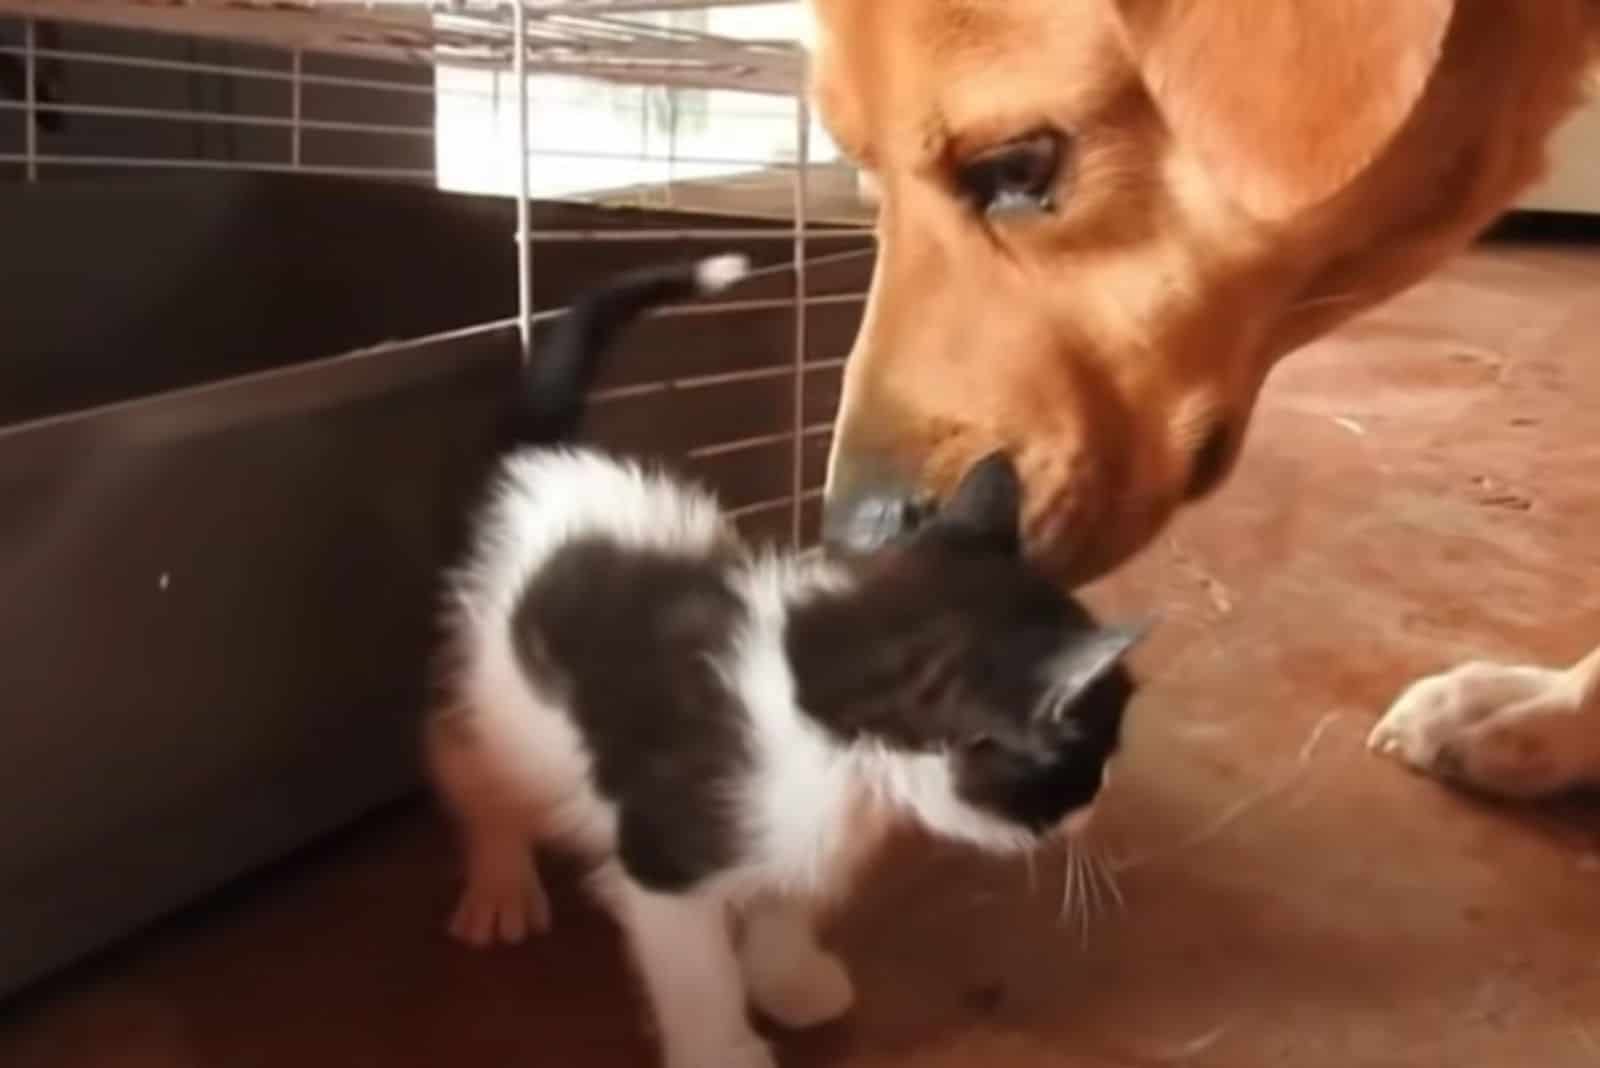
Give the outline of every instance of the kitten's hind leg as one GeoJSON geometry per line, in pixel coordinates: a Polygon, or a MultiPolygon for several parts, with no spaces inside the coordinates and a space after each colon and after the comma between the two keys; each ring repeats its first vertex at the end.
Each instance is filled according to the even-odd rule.
{"type": "Polygon", "coordinates": [[[819,1025],[841,1017],[854,1003],[854,989],[849,975],[841,960],[818,945],[811,910],[800,900],[770,896],[751,903],[741,913],[740,964],[752,1003],[764,1014],[783,1026],[796,1030],[819,1025]]]}
{"type": "Polygon", "coordinates": [[[482,948],[498,941],[516,945],[532,935],[547,933],[552,920],[548,898],[538,874],[533,852],[525,835],[493,829],[477,828],[466,831],[466,882],[448,929],[457,940],[482,948]]]}
{"type": "Polygon", "coordinates": [[[465,943],[481,947],[500,941],[513,944],[548,930],[551,920],[550,906],[535,863],[533,851],[537,807],[531,787],[521,781],[504,748],[498,746],[483,720],[465,711],[453,710],[434,715],[428,726],[427,751],[435,783],[458,826],[465,855],[466,884],[449,925],[450,932],[465,943]]]}

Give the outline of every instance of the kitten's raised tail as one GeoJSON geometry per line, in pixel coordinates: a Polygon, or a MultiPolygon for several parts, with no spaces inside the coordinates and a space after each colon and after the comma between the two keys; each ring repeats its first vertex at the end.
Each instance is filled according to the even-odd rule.
{"type": "Polygon", "coordinates": [[[647,267],[622,274],[578,296],[555,322],[547,339],[538,347],[523,375],[521,400],[513,417],[509,435],[513,446],[547,446],[559,444],[576,436],[586,410],[585,397],[603,365],[603,359],[616,337],[646,312],[666,304],[719,293],[747,275],[751,267],[747,256],[726,253],[675,265],[647,267]]]}

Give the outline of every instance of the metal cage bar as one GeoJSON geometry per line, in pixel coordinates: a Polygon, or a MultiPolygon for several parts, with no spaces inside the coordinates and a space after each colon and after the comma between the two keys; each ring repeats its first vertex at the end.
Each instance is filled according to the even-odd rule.
{"type": "Polygon", "coordinates": [[[300,48],[292,51],[291,110],[291,165],[297,169],[302,165],[303,110],[303,52],[300,48]]]}
{"type": "Polygon", "coordinates": [[[517,145],[516,240],[518,299],[518,330],[523,362],[531,360],[533,332],[532,251],[530,196],[529,85],[527,63],[527,15],[525,0],[513,0],[513,79],[516,85],[516,141],[517,145]]]}
{"type": "Polygon", "coordinates": [[[141,0],[0,0],[0,13],[28,17],[73,20],[137,29],[250,41],[289,50],[295,48],[412,63],[469,65],[504,70],[520,35],[529,69],[638,83],[719,88],[791,96],[804,80],[799,49],[772,41],[744,40],[612,17],[623,13],[719,6],[719,0],[650,0],[621,7],[609,4],[518,3],[508,13],[505,0],[453,0],[449,5],[418,0],[191,0],[181,4],[150,4],[141,0]]]}

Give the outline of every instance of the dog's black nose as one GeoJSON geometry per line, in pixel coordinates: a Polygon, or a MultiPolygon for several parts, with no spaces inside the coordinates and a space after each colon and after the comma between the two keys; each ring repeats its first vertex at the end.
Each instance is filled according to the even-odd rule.
{"type": "Polygon", "coordinates": [[[829,546],[856,552],[871,551],[899,536],[913,530],[925,520],[933,509],[930,501],[919,495],[904,481],[880,473],[865,477],[848,470],[836,469],[825,496],[823,515],[823,540],[829,546]]]}

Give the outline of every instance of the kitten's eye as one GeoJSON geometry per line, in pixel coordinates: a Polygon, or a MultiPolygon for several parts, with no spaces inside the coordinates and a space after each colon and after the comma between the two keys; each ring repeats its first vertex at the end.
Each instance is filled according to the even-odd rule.
{"type": "Polygon", "coordinates": [[[1057,131],[1049,130],[1035,133],[992,149],[963,163],[956,171],[956,182],[962,194],[972,202],[975,208],[991,219],[1052,212],[1055,208],[1055,195],[1065,149],[1065,137],[1057,131]]]}
{"type": "Polygon", "coordinates": [[[983,754],[991,752],[999,745],[994,738],[988,735],[979,734],[970,737],[962,743],[962,747],[968,754],[983,754]]]}

